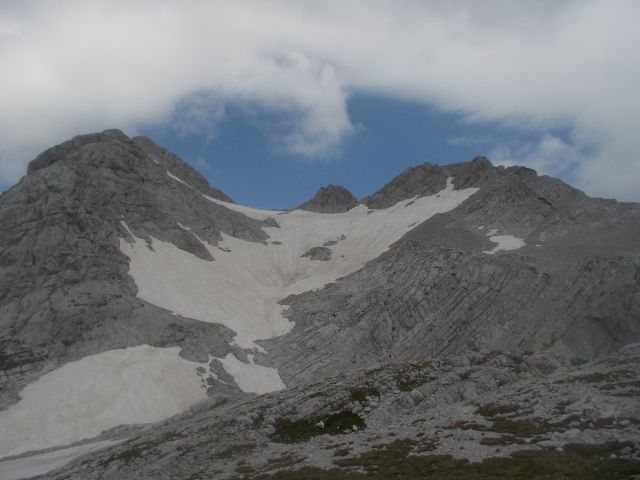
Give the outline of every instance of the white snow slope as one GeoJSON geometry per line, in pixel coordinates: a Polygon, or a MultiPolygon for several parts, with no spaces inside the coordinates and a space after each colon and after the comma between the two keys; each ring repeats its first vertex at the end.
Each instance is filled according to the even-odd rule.
{"type": "Polygon", "coordinates": [[[182,359],[179,355],[180,347],[156,348],[146,345],[113,350],[89,356],[67,364],[46,374],[27,386],[21,393],[21,400],[4,411],[0,411],[0,458],[33,450],[45,449],[54,446],[68,444],[99,435],[102,431],[124,424],[134,424],[155,422],[186,410],[196,402],[207,398],[206,389],[202,388],[202,381],[195,372],[199,364],[182,359]]]}

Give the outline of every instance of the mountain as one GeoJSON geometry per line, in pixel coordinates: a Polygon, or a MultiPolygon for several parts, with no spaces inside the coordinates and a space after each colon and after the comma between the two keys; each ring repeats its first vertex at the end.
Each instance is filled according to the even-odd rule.
{"type": "Polygon", "coordinates": [[[640,471],[640,420],[638,413],[640,363],[640,231],[640,205],[592,198],[564,183],[523,167],[495,167],[484,157],[446,166],[424,164],[408,169],[359,203],[345,188],[330,185],[293,211],[266,211],[238,205],[179,158],[145,138],[110,130],[78,137],[47,150],[30,163],[27,175],[0,197],[0,465],[0,478],[41,475],[45,478],[337,478],[388,478],[393,471],[408,478],[429,468],[472,479],[467,460],[475,461],[488,476],[492,469],[533,474],[533,463],[548,477],[568,471],[578,479],[595,468],[606,468],[610,478],[640,471]]]}
{"type": "Polygon", "coordinates": [[[358,204],[357,199],[345,188],[341,186],[330,185],[320,188],[312,199],[298,206],[298,209],[321,213],[339,213],[346,212],[358,204]]]}

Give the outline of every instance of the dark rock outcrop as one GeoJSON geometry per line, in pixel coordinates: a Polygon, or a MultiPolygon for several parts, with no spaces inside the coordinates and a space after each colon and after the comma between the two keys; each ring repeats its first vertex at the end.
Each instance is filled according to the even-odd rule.
{"type": "Polygon", "coordinates": [[[309,257],[310,260],[319,261],[326,261],[330,260],[332,251],[326,246],[321,246],[319,247],[313,247],[306,252],[300,257],[309,257]]]}
{"type": "Polygon", "coordinates": [[[327,185],[329,186],[320,188],[313,198],[297,207],[299,209],[321,213],[341,213],[349,210],[358,204],[357,200],[345,187],[333,185],[327,185]]]}

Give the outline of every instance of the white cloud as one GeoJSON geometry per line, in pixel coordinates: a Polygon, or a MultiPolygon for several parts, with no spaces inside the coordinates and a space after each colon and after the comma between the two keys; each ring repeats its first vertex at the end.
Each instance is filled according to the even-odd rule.
{"type": "Polygon", "coordinates": [[[530,163],[552,174],[570,165],[572,178],[590,193],[640,200],[639,137],[636,133],[640,108],[640,60],[635,50],[640,41],[640,2],[632,0],[590,0],[523,2],[486,0],[450,2],[339,0],[311,1],[111,1],[71,0],[32,2],[3,2],[0,8],[0,136],[0,181],[14,181],[24,170],[26,162],[42,148],[80,132],[118,126],[132,133],[141,123],[167,123],[187,133],[213,134],[229,103],[244,104],[282,114],[291,120],[272,130],[272,148],[314,158],[330,155],[353,130],[345,106],[350,92],[361,91],[412,100],[461,113],[473,121],[497,121],[539,133],[539,146],[511,147],[510,159],[530,163]],[[569,143],[544,134],[556,126],[571,131],[569,143]]]}
{"type": "Polygon", "coordinates": [[[493,149],[490,156],[495,164],[508,166],[519,164],[525,164],[541,172],[560,177],[570,176],[579,165],[588,159],[587,153],[579,150],[576,145],[550,134],[544,134],[538,141],[503,143],[493,149]]]}

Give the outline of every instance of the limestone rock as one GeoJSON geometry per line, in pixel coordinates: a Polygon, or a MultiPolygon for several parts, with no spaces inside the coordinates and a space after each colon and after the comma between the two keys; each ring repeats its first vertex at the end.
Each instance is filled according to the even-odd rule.
{"type": "Polygon", "coordinates": [[[312,199],[302,204],[296,208],[321,213],[341,213],[349,210],[358,204],[357,200],[345,187],[333,185],[327,185],[329,186],[320,188],[312,199]]]}

